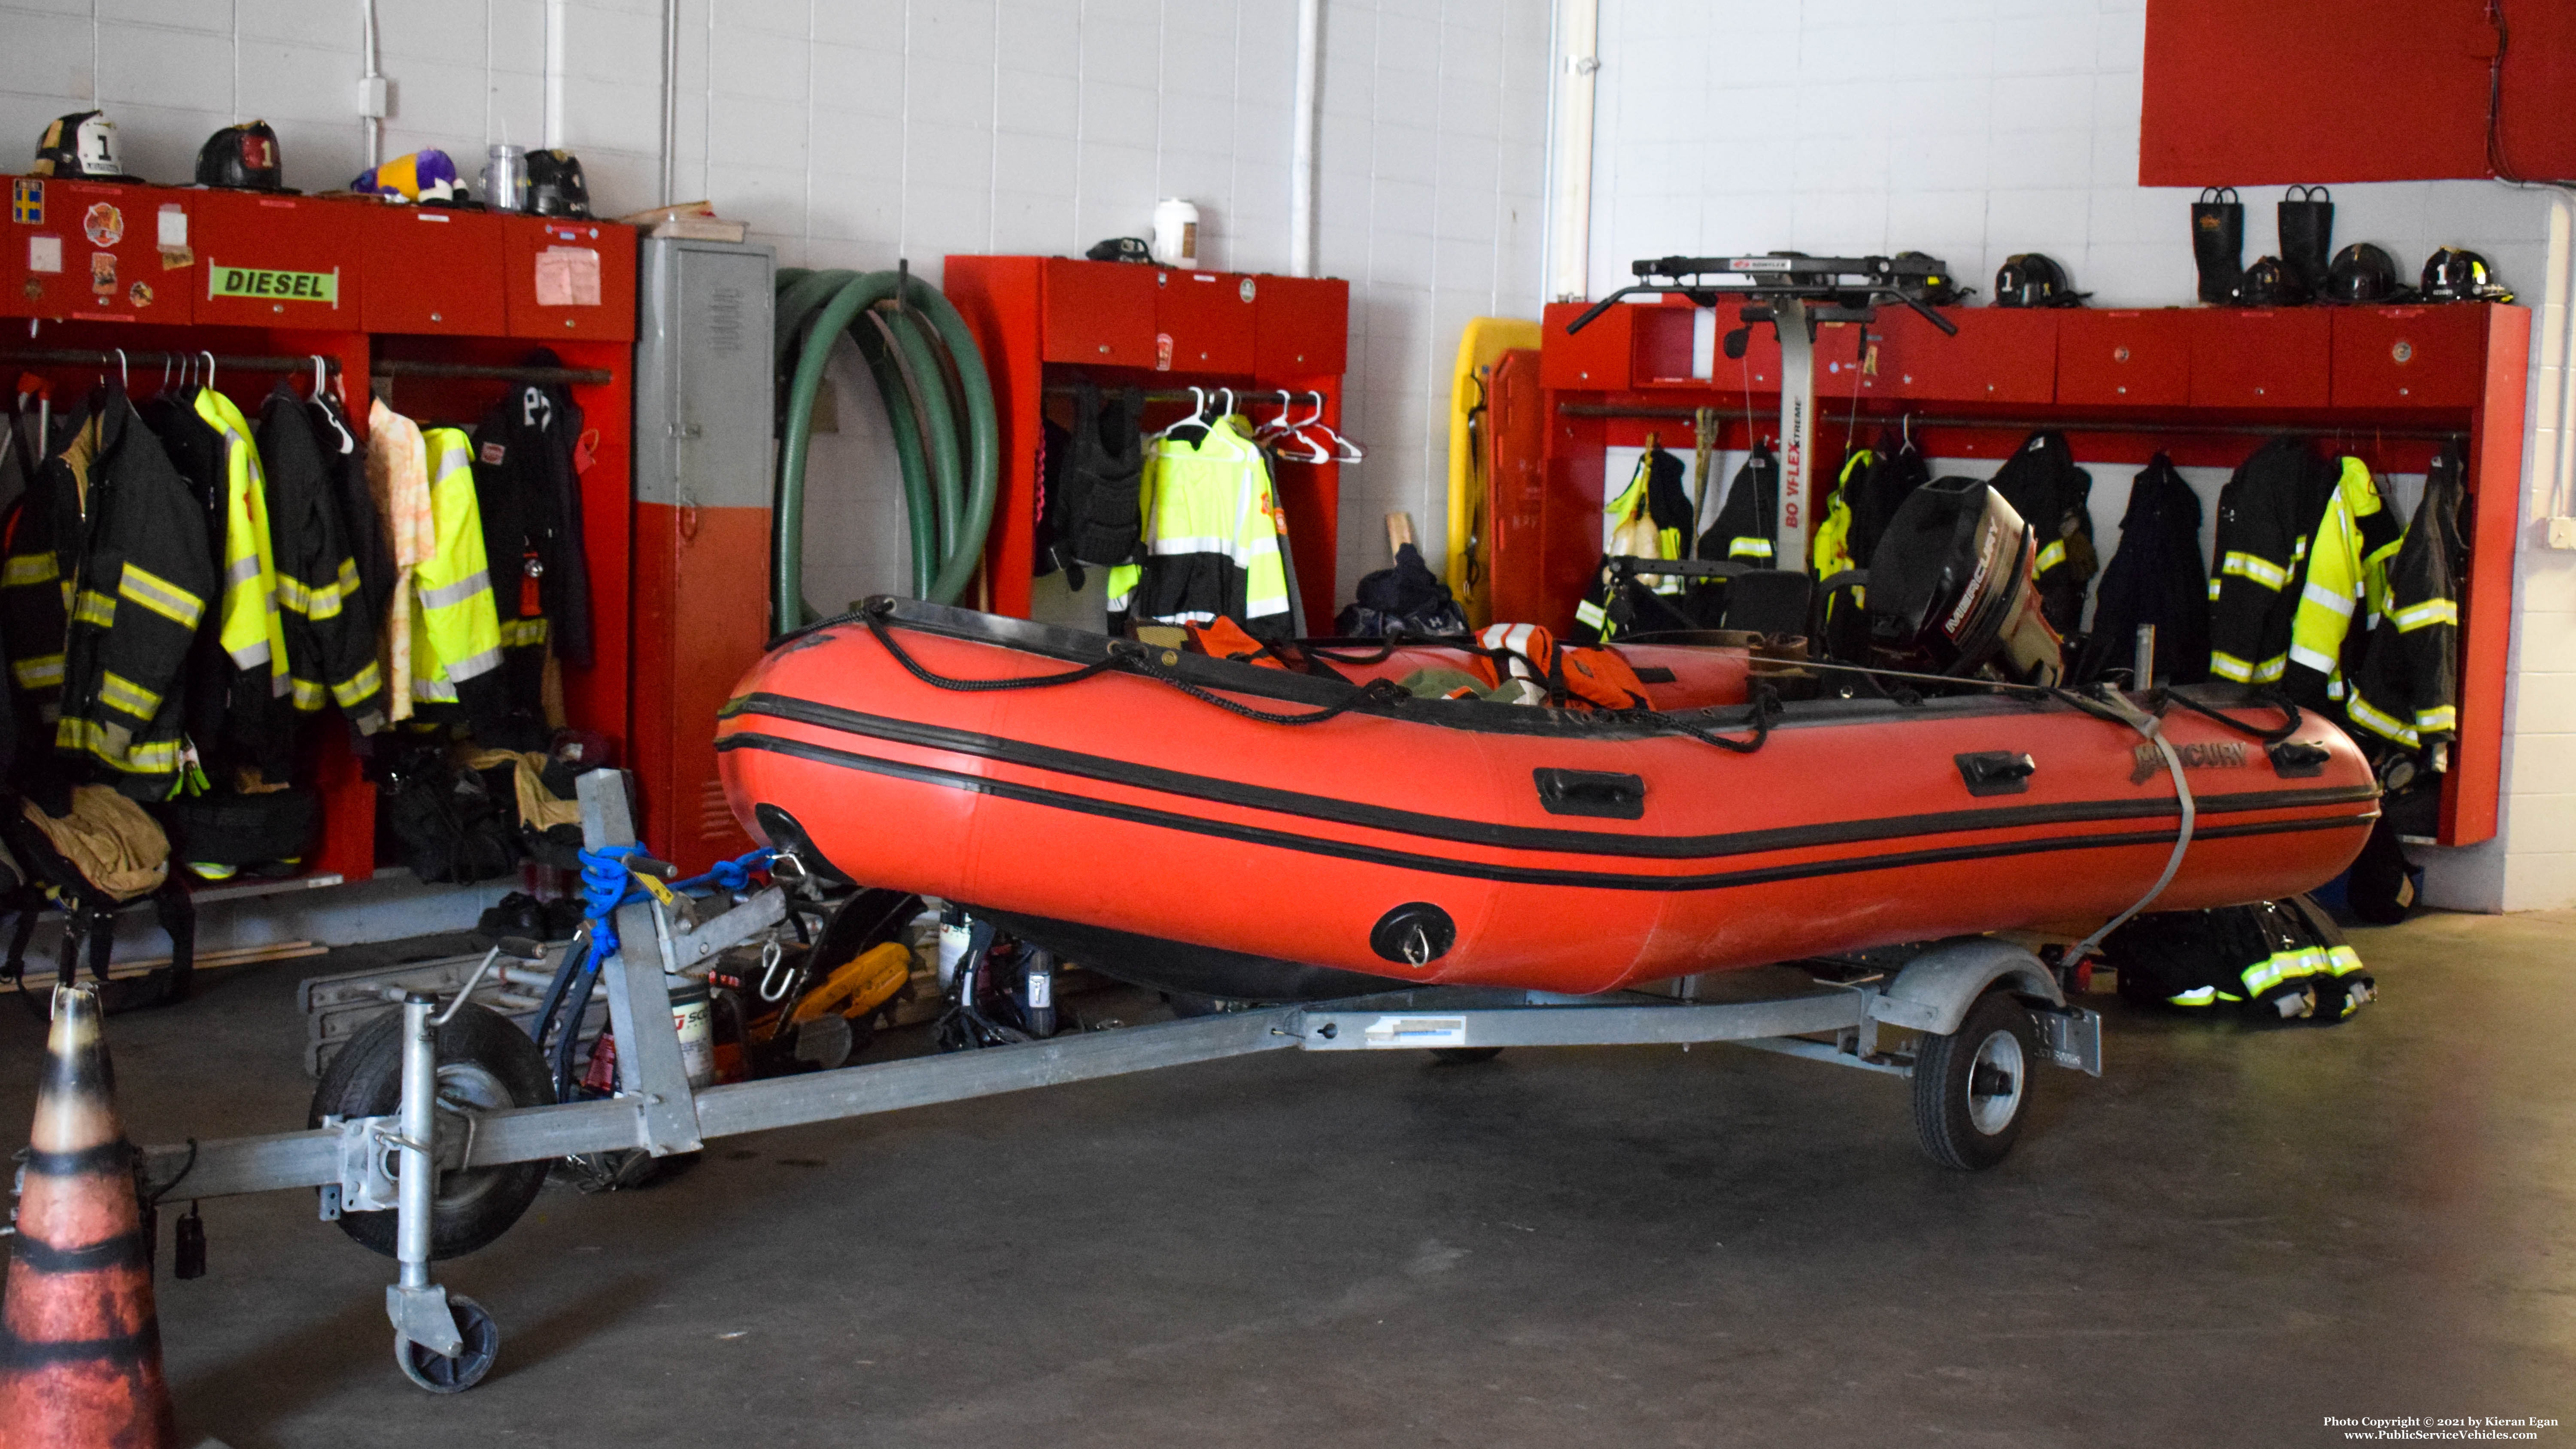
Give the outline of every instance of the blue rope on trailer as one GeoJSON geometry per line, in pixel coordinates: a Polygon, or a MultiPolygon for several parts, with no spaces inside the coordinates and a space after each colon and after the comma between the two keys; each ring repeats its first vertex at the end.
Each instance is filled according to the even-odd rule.
{"type": "Polygon", "coordinates": [[[577,852],[582,868],[583,898],[589,926],[593,961],[618,953],[620,942],[614,926],[614,913],[624,905],[655,898],[668,902],[674,895],[705,890],[731,893],[748,887],[753,873],[767,868],[777,852],[763,846],[734,859],[717,861],[707,873],[668,884],[634,871],[627,858],[645,853],[641,843],[612,846],[596,852],[585,847],[577,852]]]}
{"type": "Polygon", "coordinates": [[[620,951],[620,940],[614,925],[615,914],[623,905],[705,889],[731,893],[749,886],[753,873],[767,869],[777,852],[765,847],[714,864],[706,874],[665,885],[656,878],[634,872],[628,859],[646,853],[641,843],[578,850],[588,939],[582,951],[567,955],[530,1029],[542,1045],[557,1014],[567,1017],[552,1045],[552,1063],[559,1096],[570,1087],[574,1040],[600,965],[620,951]]]}
{"type": "Polygon", "coordinates": [[[582,868],[582,891],[590,936],[590,957],[595,961],[617,953],[620,943],[614,925],[614,915],[626,898],[631,871],[624,858],[642,853],[643,847],[640,843],[610,846],[597,852],[585,847],[577,851],[582,868]]]}

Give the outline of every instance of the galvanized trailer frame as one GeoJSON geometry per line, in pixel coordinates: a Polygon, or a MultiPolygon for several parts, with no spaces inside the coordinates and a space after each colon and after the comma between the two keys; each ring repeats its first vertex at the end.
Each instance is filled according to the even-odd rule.
{"type": "MultiPolygon", "coordinates": [[[[1589,997],[1494,989],[1418,988],[1323,1003],[1276,1006],[781,1078],[691,1089],[670,1007],[668,976],[775,927],[785,918],[785,892],[771,885],[702,920],[646,900],[617,911],[622,950],[600,964],[618,1050],[619,1092],[608,1099],[489,1112],[422,1131],[436,1062],[428,1047],[434,998],[405,993],[404,1111],[311,1129],[146,1150],[146,1178],[155,1190],[196,1199],[297,1187],[321,1188],[325,1218],[343,1211],[397,1211],[402,1280],[387,1292],[398,1339],[452,1354],[461,1337],[427,1265],[428,1215],[438,1172],[635,1148],[657,1156],[694,1151],[711,1139],[1280,1050],[1347,1051],[1724,1042],[1909,1077],[1913,1056],[1881,1049],[1882,1026],[1946,1037],[1989,990],[2008,990],[2030,1010],[2040,1054],[2058,1065],[2100,1075],[2100,1017],[2067,1003],[2052,972],[2023,948],[1991,938],[1962,938],[1919,951],[1893,970],[1775,1000],[1712,1003],[1634,992],[1589,997]]],[[[601,769],[579,780],[586,843],[593,849],[636,842],[622,774],[601,769]]]]}

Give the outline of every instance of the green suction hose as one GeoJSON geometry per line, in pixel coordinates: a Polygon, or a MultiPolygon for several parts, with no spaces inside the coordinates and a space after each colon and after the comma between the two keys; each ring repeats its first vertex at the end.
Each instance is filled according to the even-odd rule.
{"type": "Polygon", "coordinates": [[[905,272],[781,269],[776,279],[780,369],[794,361],[786,398],[773,536],[773,631],[783,633],[821,616],[802,596],[801,558],[804,497],[813,407],[834,345],[846,332],[867,364],[886,407],[905,491],[913,592],[934,603],[955,603],[980,562],[998,486],[999,444],[994,400],[979,346],[955,309],[938,290],[905,272]]]}

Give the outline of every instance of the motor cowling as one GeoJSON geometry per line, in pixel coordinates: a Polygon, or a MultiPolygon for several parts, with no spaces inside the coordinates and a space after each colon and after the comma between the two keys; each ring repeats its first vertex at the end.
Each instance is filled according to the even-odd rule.
{"type": "Polygon", "coordinates": [[[2032,572],[2037,542],[2030,527],[1986,479],[1945,478],[1924,485],[1909,495],[1889,524],[1871,561],[1867,591],[1870,651],[1874,662],[1888,668],[1965,678],[1990,670],[2018,683],[2055,684],[2064,674],[2062,642],[2043,616],[2032,572]]]}

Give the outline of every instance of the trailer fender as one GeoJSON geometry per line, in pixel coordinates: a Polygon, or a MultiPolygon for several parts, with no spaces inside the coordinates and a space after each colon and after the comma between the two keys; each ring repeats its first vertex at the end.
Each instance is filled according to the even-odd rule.
{"type": "Polygon", "coordinates": [[[2050,1006],[2062,1009],[2066,1003],[2054,976],[2040,960],[2021,947],[1994,938],[1972,937],[1942,942],[1912,959],[1872,1003],[1871,1015],[1880,1022],[1937,1035],[1954,1033],[1976,1000],[2000,980],[2018,995],[2044,1000],[2050,1006]]]}

